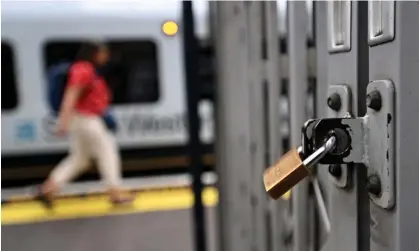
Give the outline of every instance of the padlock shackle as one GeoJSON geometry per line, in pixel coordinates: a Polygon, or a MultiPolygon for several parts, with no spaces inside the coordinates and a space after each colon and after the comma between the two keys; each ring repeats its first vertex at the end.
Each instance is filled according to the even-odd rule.
{"type": "Polygon", "coordinates": [[[336,143],[336,138],[335,136],[331,136],[323,145],[312,154],[306,157],[303,163],[307,168],[309,168],[313,165],[319,162],[323,157],[335,147],[336,143]]]}

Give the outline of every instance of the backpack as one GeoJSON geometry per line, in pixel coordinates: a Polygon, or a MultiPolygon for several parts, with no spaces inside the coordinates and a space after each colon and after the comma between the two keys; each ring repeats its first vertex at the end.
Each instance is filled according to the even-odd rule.
{"type": "MultiPolygon", "coordinates": [[[[51,111],[56,118],[59,113],[61,105],[64,95],[67,81],[68,77],[68,71],[73,63],[67,62],[63,62],[49,68],[47,71],[48,89],[48,101],[51,111]]],[[[113,113],[109,108],[102,116],[102,118],[106,125],[108,129],[114,132],[117,130],[117,123],[113,113]]]]}
{"type": "Polygon", "coordinates": [[[55,117],[59,114],[61,104],[64,94],[66,86],[68,75],[68,71],[71,65],[71,62],[63,62],[56,65],[52,66],[47,70],[48,92],[48,101],[51,111],[55,117]]]}

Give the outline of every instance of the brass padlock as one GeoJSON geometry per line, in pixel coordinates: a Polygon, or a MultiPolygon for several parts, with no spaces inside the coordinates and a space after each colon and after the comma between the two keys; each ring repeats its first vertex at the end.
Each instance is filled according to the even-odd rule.
{"type": "Polygon", "coordinates": [[[289,151],[273,166],[266,169],[263,176],[265,188],[266,192],[274,199],[277,199],[303,179],[309,175],[311,167],[317,163],[323,156],[334,148],[336,141],[336,137],[331,136],[322,147],[318,149],[312,154],[303,160],[301,155],[302,155],[301,147],[298,149],[294,148],[289,151]]]}

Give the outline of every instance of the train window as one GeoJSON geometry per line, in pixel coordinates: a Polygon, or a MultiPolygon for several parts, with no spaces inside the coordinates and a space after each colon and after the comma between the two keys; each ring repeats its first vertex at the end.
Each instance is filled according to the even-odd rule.
{"type": "MultiPolygon", "coordinates": [[[[159,77],[157,61],[157,49],[155,44],[150,41],[139,41],[133,40],[125,41],[120,40],[116,41],[106,41],[111,51],[111,60],[108,68],[104,75],[108,83],[112,90],[113,98],[113,104],[117,105],[135,103],[149,103],[156,102],[159,98],[159,77]]],[[[70,62],[74,61],[77,54],[83,41],[54,41],[46,44],[44,51],[45,65],[47,70],[51,66],[61,62],[70,62]]]]}
{"type": "Polygon", "coordinates": [[[15,62],[13,50],[10,44],[2,41],[1,46],[1,78],[2,88],[1,86],[2,91],[1,96],[2,100],[1,103],[1,107],[2,111],[12,110],[17,107],[18,103],[18,99],[16,81],[15,62]]]}

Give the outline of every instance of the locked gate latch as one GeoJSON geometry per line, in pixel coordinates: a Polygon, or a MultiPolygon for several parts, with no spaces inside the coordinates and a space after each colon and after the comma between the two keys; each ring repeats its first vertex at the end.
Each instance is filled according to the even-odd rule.
{"type": "MultiPolygon", "coordinates": [[[[379,80],[370,82],[367,88],[367,114],[363,117],[350,118],[344,109],[346,105],[349,113],[350,104],[341,102],[340,109],[333,109],[335,114],[329,110],[329,116],[334,115],[339,118],[330,118],[310,120],[306,122],[302,130],[303,146],[303,151],[304,155],[309,155],[325,143],[324,141],[332,136],[336,137],[336,145],[333,150],[327,152],[318,164],[341,165],[341,176],[337,178],[332,179],[336,185],[343,187],[347,186],[348,178],[348,173],[347,164],[363,164],[367,167],[369,180],[368,187],[370,199],[376,204],[384,208],[391,209],[394,205],[395,201],[394,176],[395,178],[394,159],[394,149],[395,145],[394,122],[395,124],[394,113],[395,108],[394,99],[394,87],[392,82],[388,80],[379,80]],[[347,114],[342,117],[344,111],[347,114]]],[[[349,87],[342,85],[337,85],[330,88],[331,96],[335,94],[339,95],[340,100],[350,99],[349,87]]],[[[337,100],[337,96],[333,97],[337,100]]]]}

